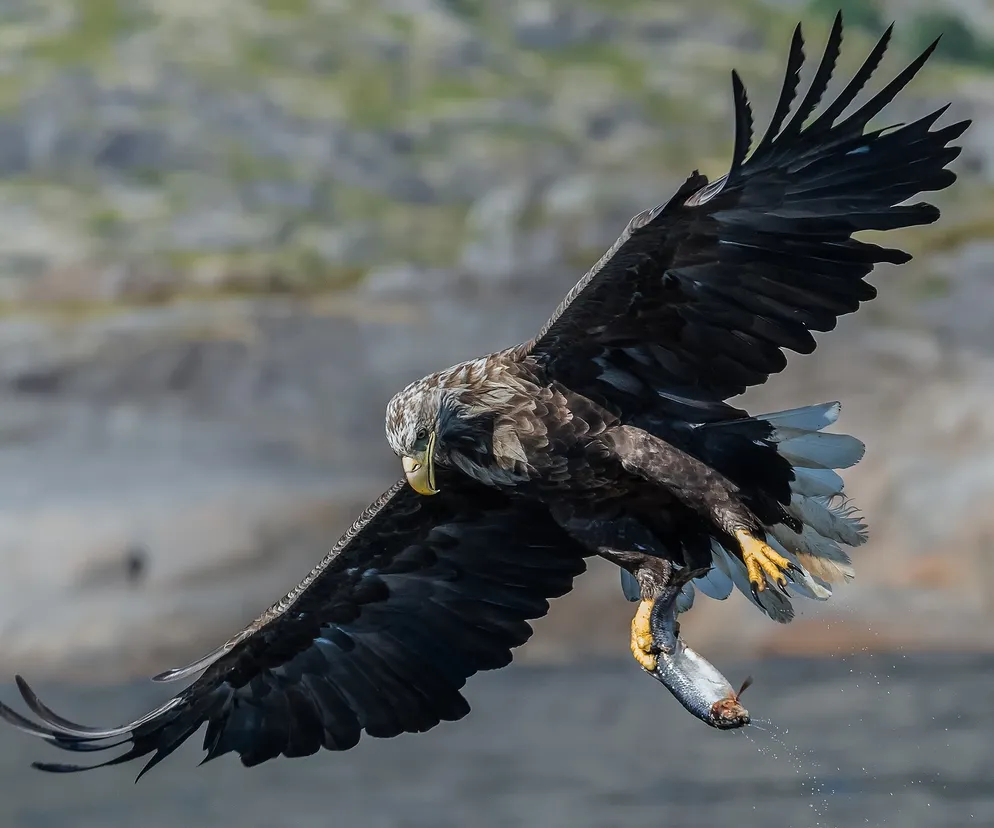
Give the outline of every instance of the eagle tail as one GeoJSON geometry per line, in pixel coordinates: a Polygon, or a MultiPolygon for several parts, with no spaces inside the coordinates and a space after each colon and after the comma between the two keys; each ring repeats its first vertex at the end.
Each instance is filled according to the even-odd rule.
{"type": "MultiPolygon", "coordinates": [[[[770,424],[772,430],[768,439],[791,465],[794,477],[790,484],[791,498],[786,511],[795,522],[793,528],[781,522],[767,527],[767,544],[799,568],[788,588],[793,593],[817,600],[826,600],[832,595],[832,584],[854,578],[851,560],[844,547],[857,547],[867,540],[866,527],[857,511],[846,498],[843,479],[836,470],[853,466],[863,457],[864,447],[859,440],[849,435],[823,432],[824,428],[836,422],[841,409],[840,403],[834,402],[761,415],[755,418],[770,424]]],[[[725,600],[736,587],[772,618],[785,623],[793,619],[794,613],[789,597],[771,588],[753,595],[745,565],[740,557],[715,543],[712,547],[714,566],[707,576],[694,581],[694,586],[710,597],[725,600]]]]}
{"type": "Polygon", "coordinates": [[[845,496],[843,479],[836,470],[853,466],[861,460],[865,450],[862,442],[850,435],[822,432],[824,428],[837,420],[842,406],[835,402],[761,416],[774,427],[771,439],[780,454],[791,463],[794,473],[791,489],[792,496],[787,511],[799,524],[800,532],[780,522],[768,529],[771,544],[786,551],[787,557],[798,564],[819,588],[810,587],[811,597],[826,598],[832,593],[829,585],[855,577],[851,560],[844,547],[855,547],[867,542],[867,530],[862,518],[845,496]]]}

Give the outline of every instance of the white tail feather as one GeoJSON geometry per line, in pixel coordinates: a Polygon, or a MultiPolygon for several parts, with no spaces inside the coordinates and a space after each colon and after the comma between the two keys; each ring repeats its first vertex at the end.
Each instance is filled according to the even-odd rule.
{"type": "Polygon", "coordinates": [[[784,428],[793,429],[806,432],[816,432],[837,421],[842,405],[838,401],[786,410],[759,416],[777,429],[784,428]]]}
{"type": "Polygon", "coordinates": [[[854,508],[845,506],[837,507],[824,498],[807,497],[795,494],[792,498],[789,510],[791,514],[823,537],[854,547],[864,544],[867,538],[865,525],[859,517],[854,508]]]}
{"type": "Polygon", "coordinates": [[[725,600],[730,595],[734,585],[729,576],[721,570],[713,567],[707,574],[692,581],[698,589],[707,596],[717,600],[725,600]]]}
{"type": "Polygon", "coordinates": [[[863,443],[852,436],[819,431],[837,420],[840,410],[839,403],[828,403],[764,416],[774,427],[774,440],[780,453],[793,464],[795,477],[791,487],[793,493],[789,512],[803,524],[800,534],[781,523],[769,529],[769,534],[805,572],[812,580],[806,587],[816,594],[830,593],[827,585],[855,577],[849,556],[839,545],[858,546],[866,541],[866,528],[860,517],[844,502],[844,482],[835,469],[850,467],[863,458],[863,443]]]}
{"type": "Polygon", "coordinates": [[[806,597],[822,601],[826,600],[832,596],[831,586],[813,577],[801,564],[798,558],[787,549],[774,537],[770,536],[767,539],[771,547],[801,569],[800,574],[794,573],[788,588],[806,597]]]}
{"type": "Polygon", "coordinates": [[[810,525],[805,525],[800,535],[781,523],[770,528],[769,533],[799,559],[799,564],[813,575],[829,583],[835,583],[841,580],[851,580],[855,574],[849,557],[836,542],[819,534],[810,525]]]}
{"type": "Polygon", "coordinates": [[[798,494],[811,497],[832,497],[843,494],[844,481],[834,470],[826,469],[816,469],[794,468],[795,478],[791,485],[792,491],[798,494]]]}
{"type": "Polygon", "coordinates": [[[791,461],[794,466],[805,468],[832,469],[847,468],[857,463],[864,456],[865,448],[862,442],[849,435],[815,432],[790,432],[785,439],[777,441],[779,453],[791,461]]]}

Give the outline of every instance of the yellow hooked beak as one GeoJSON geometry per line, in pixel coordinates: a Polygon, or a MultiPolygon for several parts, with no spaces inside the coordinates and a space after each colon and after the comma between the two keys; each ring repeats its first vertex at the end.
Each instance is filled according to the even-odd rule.
{"type": "Polygon", "coordinates": [[[403,466],[408,483],[415,491],[422,495],[433,495],[439,491],[435,486],[435,477],[433,459],[433,451],[435,443],[435,433],[431,432],[424,451],[410,456],[404,456],[402,460],[403,466]]]}

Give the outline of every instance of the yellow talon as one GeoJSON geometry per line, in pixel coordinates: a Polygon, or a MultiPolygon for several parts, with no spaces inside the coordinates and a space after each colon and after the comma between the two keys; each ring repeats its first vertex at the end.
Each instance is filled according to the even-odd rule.
{"type": "Polygon", "coordinates": [[[767,577],[783,590],[787,585],[786,573],[797,568],[789,560],[779,554],[766,543],[758,539],[746,530],[740,529],[735,532],[735,536],[739,543],[742,557],[747,569],[749,581],[756,592],[765,590],[767,577]]]}
{"type": "Polygon", "coordinates": [[[650,626],[650,619],[654,601],[648,600],[642,600],[633,619],[631,627],[631,651],[636,661],[645,669],[651,672],[655,670],[657,665],[657,657],[653,651],[653,638],[650,626]]]}

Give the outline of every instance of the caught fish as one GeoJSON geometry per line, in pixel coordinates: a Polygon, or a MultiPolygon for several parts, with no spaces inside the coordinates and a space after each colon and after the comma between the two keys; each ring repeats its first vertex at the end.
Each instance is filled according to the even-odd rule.
{"type": "Polygon", "coordinates": [[[677,599],[685,582],[701,575],[702,571],[687,572],[664,589],[654,604],[650,620],[654,643],[659,650],[655,670],[642,669],[662,683],[689,712],[709,725],[719,729],[734,729],[750,724],[749,712],[739,703],[742,693],[753,682],[750,676],[736,692],[721,672],[680,638],[676,607],[677,599]]]}

